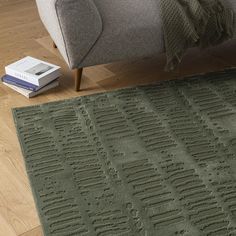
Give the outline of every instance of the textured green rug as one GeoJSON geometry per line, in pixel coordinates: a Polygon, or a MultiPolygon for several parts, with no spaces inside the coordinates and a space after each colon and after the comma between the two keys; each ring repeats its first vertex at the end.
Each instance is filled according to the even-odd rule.
{"type": "Polygon", "coordinates": [[[140,236],[159,236],[236,235],[236,69],[222,72],[197,76],[179,81],[170,81],[156,85],[144,86],[35,106],[14,109],[13,113],[26,166],[43,228],[46,236],[140,236]]]}

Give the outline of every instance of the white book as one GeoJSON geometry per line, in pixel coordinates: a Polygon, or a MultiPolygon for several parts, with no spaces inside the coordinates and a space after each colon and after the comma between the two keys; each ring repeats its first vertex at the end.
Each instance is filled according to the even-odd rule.
{"type": "Polygon", "coordinates": [[[60,67],[29,56],[26,57],[20,60],[5,67],[5,73],[9,75],[19,79],[30,83],[39,86],[43,86],[49,83],[59,77],[60,77],[60,67]]]}
{"type": "Polygon", "coordinates": [[[50,89],[57,87],[59,84],[59,80],[57,79],[53,81],[47,85],[43,87],[39,90],[35,92],[33,91],[18,87],[14,85],[3,82],[3,84],[14,90],[28,98],[30,98],[38,95],[49,90],[50,89]]]}

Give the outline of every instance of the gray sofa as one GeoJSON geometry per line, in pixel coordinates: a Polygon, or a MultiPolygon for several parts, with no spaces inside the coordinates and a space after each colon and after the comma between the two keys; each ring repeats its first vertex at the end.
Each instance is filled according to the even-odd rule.
{"type": "MultiPolygon", "coordinates": [[[[41,19],[63,57],[71,69],[75,69],[76,75],[76,90],[79,90],[81,76],[83,67],[106,63],[126,59],[136,59],[159,54],[164,52],[164,45],[162,28],[159,7],[159,0],[36,0],[41,19]]],[[[236,0],[227,0],[231,5],[236,10],[236,0]]]]}

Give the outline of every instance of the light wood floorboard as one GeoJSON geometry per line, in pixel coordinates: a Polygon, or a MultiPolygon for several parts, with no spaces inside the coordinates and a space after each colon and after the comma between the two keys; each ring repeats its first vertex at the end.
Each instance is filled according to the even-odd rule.
{"type": "Polygon", "coordinates": [[[161,55],[154,59],[146,59],[137,61],[125,62],[121,62],[113,64],[96,66],[85,69],[82,81],[82,91],[78,93],[74,91],[74,83],[71,72],[65,64],[57,50],[52,47],[52,42],[40,21],[36,10],[35,1],[31,0],[0,0],[0,76],[4,74],[4,66],[27,55],[33,56],[57,64],[61,66],[63,75],[60,80],[61,86],[40,96],[29,100],[0,84],[0,236],[42,236],[42,232],[24,166],[23,160],[18,143],[11,113],[11,107],[25,106],[63,99],[116,89],[141,84],[146,84],[168,79],[179,78],[183,76],[210,71],[220,70],[226,67],[231,67],[236,65],[236,42],[232,41],[222,46],[204,51],[194,49],[189,52],[177,72],[169,73],[164,72],[165,58],[161,55]]]}

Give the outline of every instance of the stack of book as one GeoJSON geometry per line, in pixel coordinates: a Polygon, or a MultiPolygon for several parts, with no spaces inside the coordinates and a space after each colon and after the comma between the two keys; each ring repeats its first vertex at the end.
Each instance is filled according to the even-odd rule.
{"type": "Polygon", "coordinates": [[[28,56],[16,62],[5,67],[6,74],[2,78],[2,82],[7,86],[25,96],[29,98],[33,97],[46,91],[53,88],[57,87],[59,84],[60,71],[60,67],[28,56]]]}

